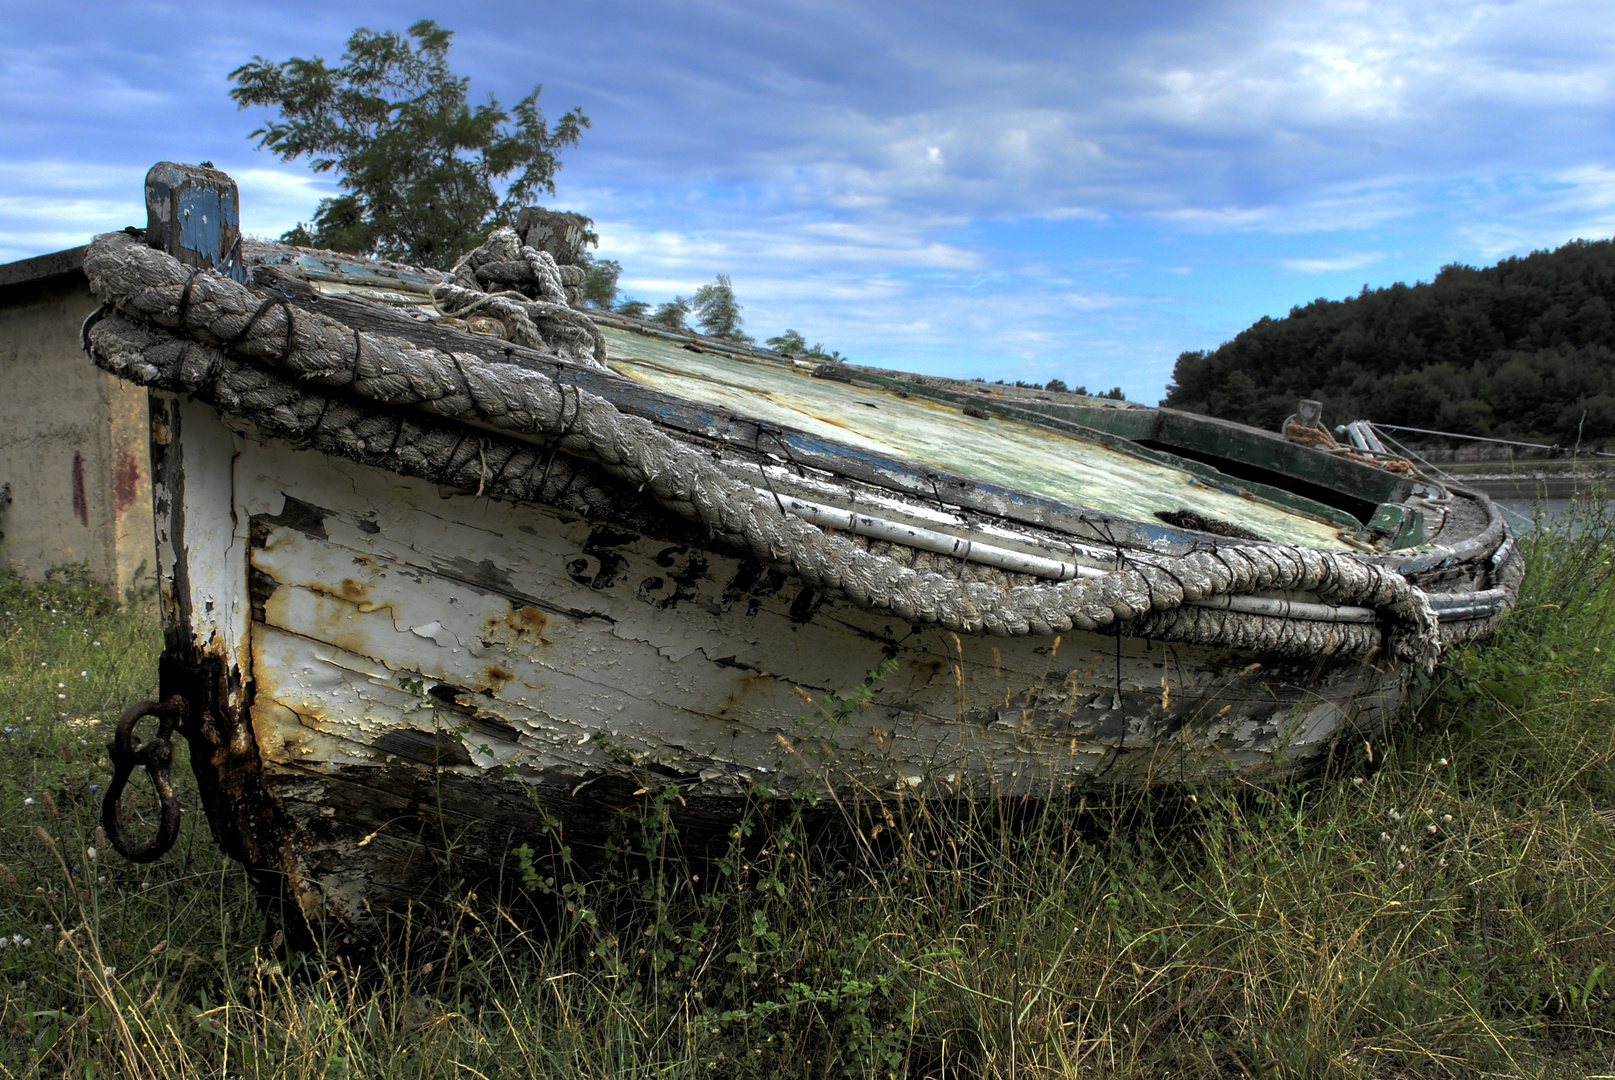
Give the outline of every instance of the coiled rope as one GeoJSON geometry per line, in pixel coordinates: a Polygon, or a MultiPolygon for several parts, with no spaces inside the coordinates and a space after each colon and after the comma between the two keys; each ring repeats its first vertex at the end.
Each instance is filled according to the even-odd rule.
{"type": "Polygon", "coordinates": [[[521,244],[515,230],[504,226],[491,233],[487,242],[462,257],[451,272],[451,280],[434,286],[430,294],[439,312],[462,319],[481,312],[492,315],[506,325],[515,343],[549,352],[579,363],[604,369],[606,365],[606,348],[603,336],[588,318],[568,305],[558,266],[550,254],[521,244]],[[493,263],[526,263],[536,297],[530,297],[512,288],[491,293],[483,290],[474,273],[478,268],[493,263]]]}
{"type": "Polygon", "coordinates": [[[1385,645],[1396,659],[1431,668],[1439,652],[1437,620],[1427,598],[1398,573],[1343,553],[1274,545],[1229,545],[1172,558],[1143,560],[1120,552],[1116,569],[1102,576],[1055,583],[998,584],[915,570],[782,511],[772,499],[644,419],[624,414],[609,401],[546,374],[357,330],[316,312],[293,312],[214,272],[197,273],[121,232],[96,237],[84,261],[92,291],[110,307],[86,325],[86,345],[98,366],[138,383],[196,395],[277,435],[310,439],[322,451],[374,462],[380,454],[388,468],[512,499],[535,498],[528,479],[547,449],[596,463],[603,471],[765,562],[789,564],[811,587],[839,591],[858,607],[889,610],[905,621],[936,624],[960,633],[1037,634],[1116,628],[1141,636],[1295,655],[1363,654],[1385,645]],[[1267,617],[1186,605],[1219,597],[1288,590],[1312,592],[1330,603],[1371,606],[1385,617],[1383,627],[1267,617]],[[401,407],[420,413],[419,434],[403,438],[408,424],[388,414],[401,407]],[[442,421],[476,425],[451,440],[442,421]],[[396,445],[380,452],[378,438],[391,438],[396,445]],[[466,439],[484,441],[465,454],[466,439]],[[445,459],[440,443],[455,442],[445,459]]]}

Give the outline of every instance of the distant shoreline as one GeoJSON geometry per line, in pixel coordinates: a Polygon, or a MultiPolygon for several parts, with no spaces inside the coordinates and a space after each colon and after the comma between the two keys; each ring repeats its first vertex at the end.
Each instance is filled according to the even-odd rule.
{"type": "Polygon", "coordinates": [[[1601,488],[1607,491],[1615,481],[1615,459],[1576,458],[1555,460],[1451,462],[1440,463],[1439,468],[1465,486],[1478,490],[1495,499],[1531,504],[1540,499],[1554,501],[1571,499],[1584,492],[1601,488]]]}

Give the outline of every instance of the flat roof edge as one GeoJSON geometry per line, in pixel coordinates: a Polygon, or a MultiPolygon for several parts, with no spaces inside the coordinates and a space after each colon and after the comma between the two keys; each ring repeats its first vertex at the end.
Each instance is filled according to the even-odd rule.
{"type": "Polygon", "coordinates": [[[11,262],[0,265],[0,288],[75,273],[82,274],[87,245],[77,247],[11,262]]]}

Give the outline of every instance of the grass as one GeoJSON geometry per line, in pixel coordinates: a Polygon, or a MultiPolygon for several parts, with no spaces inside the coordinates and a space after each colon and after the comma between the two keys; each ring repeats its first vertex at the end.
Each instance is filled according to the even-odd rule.
{"type": "Polygon", "coordinates": [[[699,867],[678,862],[656,809],[623,827],[628,856],[615,877],[586,881],[540,859],[527,877],[544,926],[517,917],[527,901],[501,907],[472,897],[400,932],[398,951],[366,964],[274,949],[240,872],[217,855],[198,812],[187,816],[176,850],[145,868],[106,854],[96,828],[107,728],[125,703],[152,693],[158,637],[150,611],[118,612],[71,574],[40,586],[0,578],[0,933],[0,1072],[13,1076],[134,1077],[1026,1077],[1075,1076],[1284,1077],[1591,1076],[1615,1074],[1615,593],[1615,516],[1590,504],[1573,536],[1561,530],[1525,542],[1531,573],[1518,610],[1493,642],[1451,652],[1406,708],[1397,739],[1335,774],[1230,790],[1088,792],[1059,805],[889,805],[861,846],[820,847],[783,800],[737,825],[728,855],[699,867]]]}

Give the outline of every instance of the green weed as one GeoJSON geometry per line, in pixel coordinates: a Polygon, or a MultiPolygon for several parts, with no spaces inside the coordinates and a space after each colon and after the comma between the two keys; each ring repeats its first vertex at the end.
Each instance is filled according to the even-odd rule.
{"type": "Polygon", "coordinates": [[[1523,543],[1532,570],[1518,611],[1492,642],[1454,651],[1416,691],[1390,744],[1327,775],[1224,788],[1089,790],[1055,802],[876,794],[854,806],[820,806],[815,772],[833,761],[837,729],[856,717],[871,685],[811,707],[776,773],[718,851],[690,858],[672,821],[678,788],[648,784],[641,809],[616,821],[609,871],[585,874],[553,819],[512,853],[516,893],[501,905],[474,898],[400,920],[395,951],[364,964],[276,948],[238,870],[219,857],[195,813],[168,858],[143,869],[106,855],[95,829],[106,726],[126,702],[151,694],[158,633],[150,612],[120,612],[71,574],[38,586],[0,577],[0,722],[6,729],[0,777],[0,1069],[10,1076],[473,1077],[1216,1077],[1585,1076],[1615,1073],[1615,674],[1611,661],[1615,517],[1589,503],[1575,532],[1544,533],[1523,543]]]}

